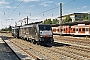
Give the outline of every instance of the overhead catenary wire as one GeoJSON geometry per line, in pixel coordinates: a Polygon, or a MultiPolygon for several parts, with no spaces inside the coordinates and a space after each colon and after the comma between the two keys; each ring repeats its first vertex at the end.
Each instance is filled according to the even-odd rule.
{"type": "MultiPolygon", "coordinates": [[[[35,14],[35,15],[39,15],[46,12],[53,10],[60,7],[61,6],[56,6],[56,7],[46,10],[40,13],[35,14]]],[[[73,1],[68,2],[62,5],[64,6],[73,2],[74,1],[76,0],[71,0],[73,1]]]]}
{"type": "MultiPolygon", "coordinates": [[[[40,13],[34,14],[32,17],[36,15],[39,15],[43,13],[43,17],[44,16],[44,12],[45,13],[52,10],[60,7],[61,6],[56,6],[56,7],[43,11],[40,13]]],[[[23,2],[25,0],[22,0],[13,11],[14,12],[10,12],[12,13],[8,16],[10,17],[17,9],[23,2]]],[[[73,0],[64,4],[63,5],[63,6],[73,2],[74,1],[76,0],[73,0]]],[[[13,0],[13,4],[14,2],[16,0],[13,0]]],[[[19,11],[19,15],[22,15],[20,13],[19,11]]],[[[26,13],[29,14],[30,14],[31,17],[31,13],[26,13]]],[[[22,14],[23,14],[23,13],[22,12],[22,14]]]]}
{"type": "MultiPolygon", "coordinates": [[[[14,4],[15,0],[11,1],[14,3],[11,4],[14,4]]],[[[6,13],[7,12],[4,12],[4,16],[6,13]]],[[[10,9],[9,7],[7,11],[10,9]]],[[[4,6],[4,8],[5,8],[5,7],[4,6]]]]}
{"type": "MultiPolygon", "coordinates": [[[[35,15],[39,15],[39,14],[44,13],[50,11],[59,7],[59,6],[52,8],[44,11],[40,13],[35,14],[35,15]]],[[[13,11],[13,13],[12,11],[10,16],[9,14],[9,17],[16,11],[18,7],[22,4],[24,0],[22,0],[13,11]]],[[[66,5],[76,0],[71,0],[73,1],[68,2],[65,4],[63,5],[66,5]]],[[[13,0],[13,4],[15,1],[16,0],[13,0]]],[[[19,14],[20,16],[20,11],[19,14]]],[[[29,14],[28,12],[27,14],[29,14]]],[[[43,15],[44,15],[45,14],[43,14],[43,15]]]]}
{"type": "MultiPolygon", "coordinates": [[[[60,6],[56,6],[56,7],[43,11],[41,13],[33,14],[35,15],[39,15],[43,13],[50,11],[59,7],[60,6]]],[[[22,0],[13,11],[9,17],[16,11],[18,7],[22,4],[24,0],[22,0]]],[[[63,6],[73,2],[74,1],[76,0],[73,0],[64,4],[63,5],[63,6]]],[[[14,2],[15,0],[12,1],[14,2]]],[[[19,14],[20,16],[20,11],[19,14]]],[[[31,13],[26,13],[29,14],[31,13]]],[[[23,14],[23,13],[22,12],[22,14],[23,14]]],[[[45,14],[43,14],[43,15],[44,15],[45,14]]]]}
{"type": "MultiPolygon", "coordinates": [[[[5,19],[5,22],[7,20],[11,20],[13,19],[8,19],[17,9],[23,2],[25,0],[22,0],[17,6],[11,13],[12,14],[9,14],[8,18],[5,19]]],[[[13,0],[12,2],[14,5],[15,0],[13,0]]],[[[3,18],[6,14],[6,12],[4,12],[4,15],[3,18]]],[[[9,9],[7,11],[11,9],[9,7],[9,9]]],[[[5,7],[4,6],[4,8],[5,8],[5,7]]],[[[20,13],[19,14],[20,16],[20,13]]]]}
{"type": "Polygon", "coordinates": [[[22,4],[24,0],[22,0],[13,11],[9,17],[16,11],[18,7],[22,4]]]}
{"type": "MultiPolygon", "coordinates": [[[[41,13],[33,14],[35,15],[31,17],[33,17],[37,15],[43,14],[43,17],[45,14],[44,13],[48,12],[49,11],[53,10],[60,7],[61,6],[56,6],[56,7],[43,11],[41,13]]],[[[71,3],[75,1],[76,0],[71,0],[73,1],[70,1],[62,5],[63,6],[64,6],[71,3]]],[[[53,14],[52,15],[53,17],[53,14]]]]}

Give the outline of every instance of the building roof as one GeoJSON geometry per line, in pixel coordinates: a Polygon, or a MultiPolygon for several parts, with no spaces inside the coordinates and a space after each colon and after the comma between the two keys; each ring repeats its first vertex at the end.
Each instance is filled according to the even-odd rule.
{"type": "MultiPolygon", "coordinates": [[[[72,15],[81,14],[89,14],[87,13],[71,13],[73,14],[68,14],[61,17],[64,17],[68,15],[72,15]]],[[[60,18],[59,16],[58,18],[60,18]]]]}

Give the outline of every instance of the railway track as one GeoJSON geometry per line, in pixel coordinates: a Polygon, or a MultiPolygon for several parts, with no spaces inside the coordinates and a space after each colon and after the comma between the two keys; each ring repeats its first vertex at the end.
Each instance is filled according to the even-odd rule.
{"type": "MultiPolygon", "coordinates": [[[[84,46],[80,47],[80,46],[74,46],[74,45],[71,45],[71,46],[66,46],[62,48],[58,48],[59,49],[64,51],[66,51],[72,54],[73,53],[80,56],[79,57],[81,57],[81,60],[83,58],[83,60],[85,59],[85,60],[89,60],[90,59],[90,48],[87,48],[87,47],[83,47],[84,46]]],[[[68,41],[70,43],[74,41],[75,44],[77,42],[77,40],[75,40],[74,38],[72,39],[71,38],[68,38],[68,39],[67,38],[59,38],[59,37],[55,37],[55,40],[60,40],[59,42],[63,40],[63,41],[65,41],[65,42],[68,41]]],[[[83,45],[84,43],[87,44],[87,43],[83,42],[83,41],[81,42],[83,45]]],[[[79,41],[78,42],[80,43],[79,41]]],[[[88,43],[89,44],[89,43],[88,43]]],[[[87,46],[87,45],[86,46],[87,46]]],[[[90,45],[89,46],[90,46],[90,45]]],[[[57,49],[57,48],[56,49],[57,49]]]]}
{"type": "MultiPolygon", "coordinates": [[[[55,50],[55,49],[59,52],[61,50],[66,53],[68,53],[67,56],[68,56],[75,59],[79,60],[83,60],[86,59],[86,60],[90,59],[90,53],[89,53],[85,51],[78,50],[74,48],[71,49],[70,47],[66,48],[67,47],[58,48],[54,47],[53,50],[55,50]],[[69,56],[69,54],[70,54],[70,55],[69,56]]],[[[77,46],[77,48],[78,48],[78,47],[77,46]]]]}
{"type": "MultiPolygon", "coordinates": [[[[45,60],[49,59],[49,60],[61,60],[55,56],[54,56],[44,51],[44,50],[40,49],[40,46],[37,48],[37,47],[35,47],[35,45],[32,44],[25,44],[27,41],[24,41],[24,40],[11,40],[11,42],[18,46],[19,45],[19,47],[26,51],[25,52],[28,52],[30,54],[30,52],[32,50],[32,52],[31,53],[33,53],[34,57],[36,52],[37,53],[36,55],[38,55],[36,57],[39,57],[36,60],[38,60],[38,59],[44,59],[45,60]],[[16,44],[17,43],[17,44],[16,44]],[[19,44],[20,44],[20,45],[19,44]],[[20,46],[21,46],[21,47],[20,46]],[[23,48],[22,47],[23,47],[23,48]],[[39,48],[39,49],[38,49],[39,48]],[[40,55],[40,56],[39,56],[40,55]]],[[[33,56],[32,56],[33,57],[33,56]]]]}
{"type": "Polygon", "coordinates": [[[90,47],[90,40],[81,39],[77,38],[65,37],[61,36],[63,37],[58,36],[54,36],[54,40],[55,39],[58,41],[69,43],[80,45],[86,46],[90,47]]]}
{"type": "Polygon", "coordinates": [[[11,42],[21,49],[22,50],[31,56],[36,60],[40,60],[41,59],[37,57],[26,50],[18,45],[11,41],[9,42],[11,42]]]}
{"type": "MultiPolygon", "coordinates": [[[[31,43],[24,40],[13,38],[9,38],[11,42],[15,44],[21,48],[22,50],[26,50],[24,51],[35,59],[38,60],[42,59],[40,60],[49,60],[47,59],[52,60],[90,60],[90,48],[83,47],[71,45],[70,47],[70,45],[58,46],[53,45],[53,47],[45,47],[34,44],[31,43]]],[[[59,41],[57,40],[64,41],[68,41],[70,43],[74,42],[72,40],[74,39],[71,40],[67,40],[70,38],[66,39],[68,38],[63,38],[55,37],[55,40],[59,41]]],[[[78,44],[76,42],[78,41],[75,42],[74,40],[75,45],[76,44],[78,44]]]]}
{"type": "MultiPolygon", "coordinates": [[[[27,48],[28,46],[32,46],[32,47],[28,47],[33,49],[32,47],[39,48],[40,50],[35,49],[37,51],[41,53],[50,57],[51,58],[52,56],[51,55],[54,55],[54,57],[52,59],[56,60],[56,58],[57,58],[57,60],[59,60],[62,59],[62,57],[65,59],[65,58],[68,58],[68,60],[70,59],[72,59],[72,60],[84,60],[84,59],[89,59],[90,58],[89,54],[86,52],[87,50],[85,50],[84,52],[80,50],[73,48],[71,49],[71,47],[73,47],[73,46],[64,46],[64,47],[51,47],[51,48],[47,48],[48,47],[38,46],[38,45],[33,45],[33,44],[31,44],[28,42],[27,41],[22,41],[21,39],[20,42],[23,42],[22,44],[27,42],[27,48]],[[40,49],[39,47],[41,47],[40,49]],[[57,57],[55,57],[56,55],[57,57]],[[44,51],[44,52],[41,51],[44,51]],[[46,52],[44,53],[44,52],[46,52]],[[49,53],[47,54],[47,53],[49,53]],[[52,54],[50,55],[50,54],[52,54]],[[60,57],[60,58],[59,58],[60,57]],[[58,58],[59,58],[59,59],[58,58]]],[[[26,45],[24,44],[25,47],[26,45]]],[[[16,44],[17,42],[15,42],[16,44]]],[[[78,47],[77,48],[78,48],[78,47]]]]}
{"type": "MultiPolygon", "coordinates": [[[[27,47],[32,48],[28,46],[36,47],[35,48],[36,52],[37,51],[49,57],[50,57],[49,59],[50,60],[50,59],[51,58],[52,58],[51,60],[55,59],[53,60],[59,60],[62,59],[60,60],[64,59],[68,60],[66,59],[70,60],[70,59],[74,60],[78,59],[78,58],[73,56],[69,54],[66,54],[66,51],[64,54],[63,51],[59,52],[57,50],[53,50],[49,48],[41,46],[35,45],[32,44],[26,41],[22,41],[22,40],[19,42],[27,43],[27,47]],[[39,48],[41,50],[37,50],[36,48],[39,48]],[[40,48],[40,47],[41,47],[42,48],[40,48]],[[44,52],[43,53],[43,51],[44,51],[44,52]]],[[[26,46],[25,43],[24,46],[26,46]]],[[[15,41],[15,43],[16,43],[16,42],[15,41]]],[[[81,59],[79,59],[79,60],[80,60],[81,59]]]]}
{"type": "MultiPolygon", "coordinates": [[[[65,46],[63,47],[52,47],[47,49],[56,53],[59,53],[60,55],[64,55],[64,56],[72,58],[72,60],[75,60],[73,59],[78,60],[82,60],[86,59],[86,60],[90,59],[90,52],[89,54],[90,51],[85,50],[83,51],[78,49],[78,47],[76,48],[74,47],[73,49],[73,46],[65,46]],[[72,49],[70,48],[72,47],[72,49]]],[[[45,48],[45,47],[44,46],[44,48],[45,48]]]]}
{"type": "Polygon", "coordinates": [[[84,52],[88,52],[86,53],[90,52],[90,48],[88,48],[77,46],[73,46],[73,45],[69,47],[65,47],[68,48],[73,49],[80,50],[84,52]]]}

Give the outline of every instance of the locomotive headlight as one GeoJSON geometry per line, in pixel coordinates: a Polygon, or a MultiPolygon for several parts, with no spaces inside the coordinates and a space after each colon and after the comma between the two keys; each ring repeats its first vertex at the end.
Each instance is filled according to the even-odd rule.
{"type": "Polygon", "coordinates": [[[44,37],[42,35],[39,37],[44,37]]]}

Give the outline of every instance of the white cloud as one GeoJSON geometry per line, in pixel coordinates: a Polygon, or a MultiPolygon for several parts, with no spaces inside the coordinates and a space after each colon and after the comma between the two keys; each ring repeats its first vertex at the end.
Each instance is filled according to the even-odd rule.
{"type": "Polygon", "coordinates": [[[43,6],[48,6],[48,4],[44,3],[39,4],[43,6]]]}
{"type": "Polygon", "coordinates": [[[53,3],[53,1],[44,1],[39,5],[45,6],[49,6],[49,4],[53,3]]]}
{"type": "Polygon", "coordinates": [[[48,2],[44,2],[49,4],[52,3],[53,3],[53,1],[46,1],[48,2]]]}
{"type": "Polygon", "coordinates": [[[7,4],[9,4],[9,2],[4,1],[6,0],[1,0],[0,3],[0,5],[7,4]]]}
{"type": "Polygon", "coordinates": [[[11,6],[5,6],[5,8],[11,8],[11,6]]]}
{"type": "MultiPolygon", "coordinates": [[[[23,3],[24,2],[36,2],[41,0],[23,0],[23,3]]],[[[22,1],[22,0],[19,0],[21,1],[22,1]]]]}
{"type": "Polygon", "coordinates": [[[87,8],[87,6],[83,6],[83,8],[87,8]]]}

